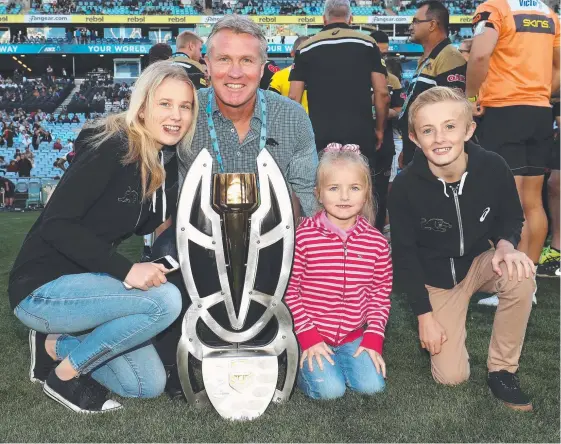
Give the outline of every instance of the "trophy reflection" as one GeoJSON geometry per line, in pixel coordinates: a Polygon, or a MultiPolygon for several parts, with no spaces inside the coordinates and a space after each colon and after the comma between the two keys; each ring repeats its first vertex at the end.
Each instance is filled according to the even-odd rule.
{"type": "Polygon", "coordinates": [[[257,196],[257,186],[255,174],[241,173],[215,174],[213,178],[213,207],[222,217],[223,226],[222,235],[227,260],[226,265],[231,286],[234,311],[239,315],[245,278],[245,273],[247,262],[249,235],[250,215],[258,207],[257,196]]]}

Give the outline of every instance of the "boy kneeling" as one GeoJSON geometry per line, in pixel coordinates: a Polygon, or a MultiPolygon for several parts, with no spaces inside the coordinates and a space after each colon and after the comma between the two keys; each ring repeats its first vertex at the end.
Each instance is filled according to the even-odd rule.
{"type": "Polygon", "coordinates": [[[532,410],[531,401],[521,390],[516,373],[535,288],[534,265],[525,254],[516,250],[524,219],[513,176],[505,161],[498,155],[469,141],[475,129],[470,103],[460,94],[450,88],[436,87],[421,94],[411,107],[409,115],[410,138],[418,147],[413,163],[394,179],[389,202],[395,284],[407,293],[418,321],[421,346],[431,353],[431,373],[438,383],[453,385],[466,381],[470,373],[468,352],[465,345],[467,308],[472,295],[479,291],[498,294],[499,306],[495,316],[488,358],[488,384],[493,394],[511,408],[527,411],[532,410]]]}

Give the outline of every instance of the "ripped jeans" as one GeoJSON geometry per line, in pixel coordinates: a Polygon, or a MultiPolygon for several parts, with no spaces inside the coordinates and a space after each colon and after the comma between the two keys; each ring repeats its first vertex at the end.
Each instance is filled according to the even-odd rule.
{"type": "Polygon", "coordinates": [[[331,356],[336,365],[332,365],[322,356],[323,372],[319,367],[314,358],[313,363],[313,372],[309,371],[307,359],[299,372],[298,381],[298,386],[309,398],[325,400],[338,398],[343,396],[347,387],[354,391],[364,394],[371,395],[383,391],[385,387],[385,382],[382,374],[378,374],[374,364],[366,351],[362,352],[357,358],[353,357],[363,338],[361,337],[353,341],[331,349],[335,352],[331,356]]]}
{"type": "Polygon", "coordinates": [[[91,373],[92,377],[112,391],[122,396],[147,398],[157,396],[163,392],[166,381],[165,369],[150,339],[166,328],[179,316],[182,304],[179,289],[169,282],[158,287],[153,287],[146,291],[135,289],[127,290],[120,281],[106,274],[96,273],[85,273],[63,276],[40,287],[20,302],[13,312],[28,328],[47,334],[61,334],[56,343],[57,360],[68,358],[73,368],[81,373],[91,373]]]}

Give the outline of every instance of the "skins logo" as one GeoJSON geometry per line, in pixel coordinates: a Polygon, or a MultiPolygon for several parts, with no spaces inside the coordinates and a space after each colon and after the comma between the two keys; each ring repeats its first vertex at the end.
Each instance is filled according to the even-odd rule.
{"type": "Polygon", "coordinates": [[[517,32],[550,34],[555,34],[555,24],[552,18],[545,15],[529,14],[517,14],[513,16],[517,32]]]}
{"type": "Polygon", "coordinates": [[[447,82],[451,83],[454,82],[460,82],[465,83],[466,80],[464,75],[458,74],[452,74],[447,76],[447,82]]]}
{"type": "Polygon", "coordinates": [[[268,70],[274,74],[275,73],[279,71],[280,71],[280,69],[279,67],[275,65],[269,64],[268,66],[268,70]]]}
{"type": "Polygon", "coordinates": [[[526,27],[538,28],[549,29],[550,27],[550,23],[546,20],[539,20],[533,19],[535,20],[529,19],[524,19],[523,22],[523,26],[526,27]]]}

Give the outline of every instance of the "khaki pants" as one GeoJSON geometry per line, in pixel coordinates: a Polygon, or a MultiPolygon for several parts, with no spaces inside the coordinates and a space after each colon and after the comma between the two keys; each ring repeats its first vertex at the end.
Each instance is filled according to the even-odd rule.
{"type": "Polygon", "coordinates": [[[517,371],[526,328],[532,306],[532,296],[536,287],[534,279],[523,278],[519,283],[515,268],[513,280],[509,281],[506,266],[503,262],[500,266],[504,276],[500,277],[493,271],[491,262],[495,250],[490,250],[481,254],[474,260],[468,273],[462,282],[452,289],[443,289],[427,286],[434,317],[446,331],[447,340],[442,346],[441,352],[431,357],[431,369],[434,379],[441,384],[455,385],[468,380],[470,373],[469,358],[465,343],[466,339],[466,318],[469,301],[473,294],[479,291],[498,294],[499,302],[494,320],[488,355],[487,367],[490,372],[505,370],[513,373],[517,371]]]}

